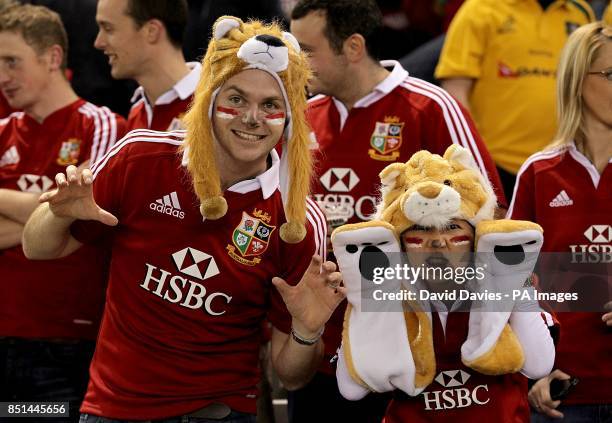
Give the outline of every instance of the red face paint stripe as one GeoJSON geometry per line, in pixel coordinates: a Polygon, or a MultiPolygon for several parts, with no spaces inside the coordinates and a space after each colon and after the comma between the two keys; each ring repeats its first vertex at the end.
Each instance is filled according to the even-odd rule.
{"type": "Polygon", "coordinates": [[[405,243],[412,244],[421,244],[423,243],[423,239],[416,237],[404,237],[403,239],[405,243]]]}
{"type": "Polygon", "coordinates": [[[285,118],[285,113],[281,112],[278,113],[273,114],[269,114],[264,117],[267,119],[274,119],[285,118]]]}
{"type": "Polygon", "coordinates": [[[452,242],[456,243],[466,241],[471,241],[472,239],[471,237],[464,235],[459,236],[453,237],[449,240],[452,242]]]}
{"type": "Polygon", "coordinates": [[[221,112],[237,116],[239,115],[239,112],[236,110],[232,108],[229,108],[221,106],[217,106],[217,110],[220,112],[221,112]]]}

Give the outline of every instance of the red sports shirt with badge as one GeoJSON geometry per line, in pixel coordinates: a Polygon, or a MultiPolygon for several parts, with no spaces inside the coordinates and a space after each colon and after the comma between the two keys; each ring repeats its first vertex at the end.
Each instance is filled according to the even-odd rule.
{"type": "Polygon", "coordinates": [[[496,169],[470,118],[453,98],[440,88],[419,79],[410,77],[398,62],[382,61],[382,66],[393,66],[392,73],[370,93],[355,103],[354,107],[348,112],[343,104],[334,98],[327,96],[317,96],[309,101],[308,119],[314,134],[313,145],[317,159],[317,180],[313,189],[313,197],[336,217],[346,219],[351,223],[367,220],[373,214],[380,180],[378,175],[388,165],[395,162],[407,162],[416,151],[425,150],[442,155],[450,144],[458,144],[470,150],[483,173],[488,175],[496,189],[501,205],[506,205],[496,169]]]}
{"type": "Polygon", "coordinates": [[[203,221],[188,171],[183,165],[180,150],[185,131],[165,133],[141,130],[129,133],[94,169],[94,195],[98,204],[119,218],[119,225],[113,228],[92,222],[74,222],[72,234],[84,243],[112,237],[112,258],[105,312],[90,372],[90,381],[82,412],[117,419],[157,419],[185,414],[199,409],[213,402],[222,402],[239,411],[253,413],[256,409],[257,383],[259,379],[258,359],[262,336],[262,323],[267,317],[277,329],[290,332],[290,318],[283,301],[271,282],[272,277],[279,276],[293,284],[299,281],[313,254],[324,254],[326,230],[323,215],[313,202],[308,200],[308,235],[303,242],[292,245],[280,241],[279,230],[285,219],[278,183],[279,159],[272,151],[273,165],[257,178],[238,183],[223,193],[229,205],[227,214],[220,219],[203,221]]]}
{"type": "MultiPolygon", "coordinates": [[[[95,339],[103,305],[105,281],[104,270],[104,258],[96,247],[88,247],[62,259],[46,261],[30,261],[23,256],[22,247],[18,246],[0,251],[0,337],[11,336],[29,338],[68,338],[95,339]]],[[[40,193],[55,188],[55,174],[65,171],[67,165],[79,165],[89,159],[93,162],[104,155],[119,137],[125,133],[125,121],[104,107],[97,107],[79,98],[78,100],[52,113],[41,124],[23,112],[16,112],[0,121],[0,188],[32,193],[40,193]]]]}
{"type": "MultiPolygon", "coordinates": [[[[513,199],[507,217],[534,221],[544,228],[543,252],[565,253],[562,267],[571,274],[572,268],[579,272],[587,271],[596,277],[600,269],[608,271],[600,276],[601,284],[607,291],[598,296],[602,302],[610,300],[610,269],[612,261],[612,161],[608,163],[601,176],[591,162],[571,144],[535,154],[526,161],[518,173],[513,199]]],[[[555,315],[561,324],[555,366],[570,375],[577,377],[581,380],[562,403],[566,404],[612,404],[612,368],[609,364],[612,356],[612,331],[600,320],[603,313],[571,312],[560,312],[555,315]]],[[[583,300],[593,300],[597,279],[584,280],[583,300]]],[[[593,304],[594,309],[603,310],[603,304],[593,304]]],[[[573,292],[580,291],[579,287],[574,287],[573,292]]],[[[547,278],[543,273],[539,278],[547,278]]]]}
{"type": "MultiPolygon", "coordinates": [[[[471,119],[458,102],[442,89],[419,79],[410,77],[400,64],[394,61],[382,61],[381,65],[393,68],[389,76],[370,93],[357,102],[349,112],[341,102],[330,96],[317,96],[309,101],[308,117],[313,133],[313,147],[317,161],[317,178],[313,187],[313,196],[331,221],[353,223],[368,220],[375,210],[380,180],[378,175],[388,165],[395,162],[407,162],[416,151],[424,150],[443,155],[448,145],[457,144],[470,150],[483,173],[488,175],[495,189],[500,205],[506,207],[506,202],[496,168],[471,119]]],[[[344,307],[338,307],[324,334],[328,355],[333,355],[339,343],[344,307]]]]}
{"type": "Polygon", "coordinates": [[[383,423],[472,422],[497,422],[502,423],[529,422],[529,408],[527,400],[527,379],[518,373],[495,376],[485,375],[463,365],[461,358],[461,347],[468,334],[469,313],[459,311],[447,313],[445,328],[442,327],[438,313],[432,313],[433,336],[436,359],[436,375],[433,382],[419,395],[411,397],[399,391],[395,391],[395,396],[389,405],[383,423]]]}
{"type": "Polygon", "coordinates": [[[133,104],[128,117],[128,130],[141,129],[149,129],[157,131],[169,131],[183,129],[182,118],[191,104],[192,97],[200,77],[201,69],[201,65],[196,62],[191,62],[187,64],[191,70],[186,76],[174,85],[171,89],[160,96],[156,101],[154,105],[151,105],[142,86],[137,88],[132,98],[133,104]]]}

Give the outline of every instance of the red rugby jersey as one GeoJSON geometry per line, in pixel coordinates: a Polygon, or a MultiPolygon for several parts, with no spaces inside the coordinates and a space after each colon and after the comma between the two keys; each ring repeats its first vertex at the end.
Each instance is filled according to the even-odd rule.
{"type": "Polygon", "coordinates": [[[264,319],[268,318],[279,330],[289,333],[290,317],[280,296],[271,282],[272,276],[281,276],[290,283],[298,283],[313,254],[324,254],[326,232],[322,214],[309,199],[307,239],[294,245],[281,242],[278,233],[285,219],[278,183],[279,157],[273,152],[273,166],[255,179],[240,182],[225,192],[229,212],[221,219],[203,221],[188,171],[182,165],[179,150],[185,131],[167,133],[139,130],[130,133],[95,168],[94,196],[99,205],[117,216],[120,224],[115,228],[82,221],[73,223],[72,232],[78,240],[93,242],[107,236],[112,237],[112,257],[106,306],[96,349],[90,371],[90,381],[82,412],[118,419],[156,419],[188,413],[215,401],[222,401],[238,411],[255,413],[256,407],[256,384],[259,380],[258,359],[264,319]]]}
{"type": "MultiPolygon", "coordinates": [[[[317,159],[317,174],[312,197],[320,203],[328,214],[333,209],[333,218],[348,219],[349,224],[367,220],[373,214],[380,184],[379,173],[388,165],[394,162],[407,162],[416,151],[425,150],[442,155],[450,144],[458,144],[470,150],[483,173],[488,175],[497,193],[500,205],[506,207],[506,202],[496,168],[470,117],[458,102],[441,88],[411,76],[396,61],[382,61],[381,65],[393,68],[389,76],[370,93],[355,103],[354,107],[348,112],[343,104],[334,98],[327,96],[317,96],[309,101],[308,118],[317,143],[312,145],[317,159]]],[[[327,326],[324,336],[328,355],[334,355],[339,344],[345,305],[337,309],[327,326]]],[[[329,366],[326,372],[334,372],[329,366]]]]}
{"type": "Polygon", "coordinates": [[[128,129],[131,130],[143,128],[158,131],[169,131],[183,129],[181,121],[190,104],[201,73],[201,65],[196,62],[189,62],[187,65],[192,69],[184,78],[179,81],[168,91],[160,96],[152,106],[148,100],[142,86],[137,88],[132,98],[133,104],[128,117],[128,129]]]}
{"type": "Polygon", "coordinates": [[[463,365],[461,358],[461,346],[467,337],[469,316],[469,312],[450,312],[447,316],[445,331],[442,327],[437,313],[432,313],[434,347],[436,358],[436,378],[419,396],[411,397],[398,391],[389,405],[383,423],[430,422],[495,422],[506,423],[529,422],[529,409],[527,399],[527,379],[519,373],[494,376],[483,375],[463,365]]]}
{"type": "MultiPolygon", "coordinates": [[[[95,339],[103,306],[105,280],[103,258],[98,248],[88,247],[62,259],[45,261],[30,261],[23,256],[22,247],[18,246],[0,251],[0,336],[12,336],[28,338],[76,338],[95,339]]],[[[105,154],[119,137],[125,133],[125,121],[104,107],[97,107],[79,98],[78,100],[52,113],[41,124],[23,112],[15,112],[5,119],[0,120],[0,187],[24,192],[39,193],[54,188],[54,176],[71,164],[78,165],[89,158],[93,161],[105,154]]]]}
{"type": "MultiPolygon", "coordinates": [[[[592,163],[571,144],[567,148],[562,147],[534,154],[524,164],[519,171],[512,201],[508,213],[509,218],[534,221],[544,228],[543,252],[559,252],[568,253],[566,267],[577,266],[607,266],[608,284],[612,259],[612,168],[611,161],[600,175],[592,163]]],[[[562,403],[567,404],[593,404],[612,403],[612,367],[608,366],[612,354],[612,332],[601,320],[601,313],[558,312],[557,317],[561,326],[555,366],[567,373],[580,379],[579,383],[562,403]]]]}

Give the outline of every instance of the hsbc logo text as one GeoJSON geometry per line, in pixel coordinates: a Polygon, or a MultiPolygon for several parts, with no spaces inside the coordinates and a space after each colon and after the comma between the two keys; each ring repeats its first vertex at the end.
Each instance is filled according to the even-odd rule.
{"type": "Polygon", "coordinates": [[[360,180],[356,172],[350,168],[330,168],[320,177],[320,181],[323,186],[330,194],[313,194],[315,200],[323,210],[328,220],[338,222],[344,223],[355,215],[361,220],[368,220],[374,210],[376,199],[371,196],[364,196],[357,198],[350,194],[341,194],[348,193],[358,184],[360,180]]]}
{"type": "Polygon", "coordinates": [[[588,244],[570,245],[570,249],[572,253],[572,263],[612,263],[612,225],[592,225],[585,230],[584,235],[586,239],[591,242],[588,244]]]}
{"type": "Polygon", "coordinates": [[[488,393],[488,385],[479,385],[472,389],[463,387],[470,377],[468,373],[462,370],[441,371],[434,380],[447,389],[435,391],[424,392],[423,395],[425,410],[442,410],[447,409],[462,408],[474,405],[486,405],[490,400],[488,393]]]}
{"type": "Polygon", "coordinates": [[[231,301],[232,297],[222,292],[208,292],[205,286],[191,279],[203,281],[219,274],[220,272],[214,258],[208,254],[193,248],[188,247],[172,254],[172,258],[177,270],[184,275],[173,274],[168,271],[146,263],[146,276],[139,286],[166,301],[188,308],[193,309],[201,308],[211,316],[223,315],[226,311],[223,307],[231,301]]]}

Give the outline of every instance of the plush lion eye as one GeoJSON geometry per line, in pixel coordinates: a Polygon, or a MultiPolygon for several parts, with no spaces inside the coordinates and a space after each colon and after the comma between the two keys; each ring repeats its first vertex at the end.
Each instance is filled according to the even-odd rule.
{"type": "Polygon", "coordinates": [[[452,184],[450,180],[447,179],[443,181],[444,185],[451,186],[452,184]]]}

